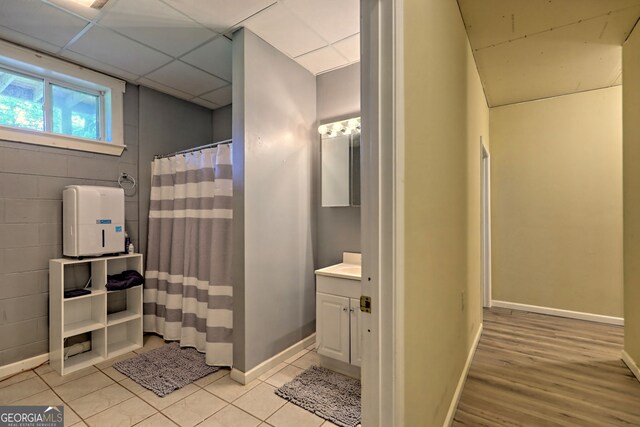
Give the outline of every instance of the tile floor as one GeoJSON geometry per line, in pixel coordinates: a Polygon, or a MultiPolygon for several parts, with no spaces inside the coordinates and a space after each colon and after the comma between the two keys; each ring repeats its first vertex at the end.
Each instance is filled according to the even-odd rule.
{"type": "MultiPolygon", "coordinates": [[[[162,427],[166,426],[247,427],[267,426],[280,427],[327,427],[335,425],[275,395],[274,390],[292,379],[308,367],[319,363],[318,357],[312,345],[266,373],[251,383],[243,386],[230,379],[228,370],[220,370],[164,397],[160,398],[111,367],[116,361],[135,356],[134,352],[61,377],[48,364],[9,378],[0,382],[0,405],[65,405],[65,426],[81,427],[142,426],[162,427]]],[[[141,353],[165,344],[159,336],[147,335],[144,347],[135,353],[141,353]]]]}

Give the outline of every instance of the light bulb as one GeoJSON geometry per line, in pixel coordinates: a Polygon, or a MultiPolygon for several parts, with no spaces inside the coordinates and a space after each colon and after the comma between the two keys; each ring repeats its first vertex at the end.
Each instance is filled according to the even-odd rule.
{"type": "Polygon", "coordinates": [[[329,128],[325,125],[320,125],[318,128],[318,132],[323,135],[327,133],[328,129],[329,128]]]}

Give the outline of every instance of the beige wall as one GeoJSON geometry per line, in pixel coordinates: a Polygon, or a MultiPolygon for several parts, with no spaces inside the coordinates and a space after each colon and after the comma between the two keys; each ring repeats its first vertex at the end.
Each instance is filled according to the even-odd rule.
{"type": "Polygon", "coordinates": [[[468,354],[481,322],[480,275],[480,136],[487,138],[489,132],[488,109],[456,1],[405,0],[405,21],[405,168],[405,344],[405,426],[440,426],[444,422],[468,354]],[[461,302],[463,292],[466,302],[463,310],[461,302]]]}
{"type": "Polygon", "coordinates": [[[636,29],[629,38],[623,48],[623,76],[624,80],[623,93],[623,125],[624,141],[623,145],[624,163],[624,285],[625,345],[625,350],[635,361],[637,366],[640,361],[640,311],[638,307],[640,303],[640,119],[640,30],[636,29]]]}
{"type": "Polygon", "coordinates": [[[609,88],[491,109],[492,253],[492,297],[497,300],[619,317],[623,316],[622,207],[622,119],[621,87],[609,88]]]}

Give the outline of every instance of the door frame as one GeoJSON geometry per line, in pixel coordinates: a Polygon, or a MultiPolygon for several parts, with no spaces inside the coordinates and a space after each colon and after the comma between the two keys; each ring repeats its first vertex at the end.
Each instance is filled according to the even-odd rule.
{"type": "Polygon", "coordinates": [[[361,0],[361,81],[362,141],[361,147],[362,181],[362,295],[371,296],[372,312],[362,314],[361,342],[362,346],[362,425],[367,427],[404,426],[404,420],[404,304],[404,117],[403,0],[361,0]]]}
{"type": "Polygon", "coordinates": [[[488,308],[492,307],[491,278],[491,184],[490,186],[491,178],[490,153],[483,141],[482,135],[480,138],[481,160],[481,278],[483,302],[483,307],[488,308]]]}

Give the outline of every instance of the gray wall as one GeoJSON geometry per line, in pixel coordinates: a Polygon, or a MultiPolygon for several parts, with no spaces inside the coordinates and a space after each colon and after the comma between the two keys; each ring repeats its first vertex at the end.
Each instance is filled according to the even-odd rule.
{"type": "MultiPolygon", "coordinates": [[[[125,143],[127,147],[122,157],[117,157],[10,142],[0,141],[0,365],[5,365],[48,352],[48,260],[62,255],[62,191],[65,185],[90,185],[117,186],[116,180],[121,172],[126,172],[137,179],[138,153],[138,90],[136,86],[127,85],[124,100],[125,143]]],[[[138,194],[126,197],[126,228],[137,245],[138,239],[138,194]]]]}
{"type": "Polygon", "coordinates": [[[316,79],[306,70],[246,29],[234,33],[233,62],[234,196],[235,203],[234,270],[235,313],[234,366],[244,372],[315,332],[315,296],[312,236],[314,226],[312,219],[316,194],[312,186],[312,143],[318,138],[315,130],[316,108],[316,79]]]}
{"type": "Polygon", "coordinates": [[[213,142],[212,111],[208,109],[186,101],[141,86],[139,101],[140,120],[139,181],[140,203],[139,207],[140,227],[139,233],[140,237],[139,251],[146,254],[151,177],[151,163],[155,154],[165,154],[211,143],[213,142]]]}
{"type": "Polygon", "coordinates": [[[216,142],[225,140],[232,139],[232,104],[224,107],[213,110],[213,141],[216,142]]]}
{"type": "MultiPolygon", "coordinates": [[[[314,180],[318,192],[317,213],[317,246],[318,250],[317,261],[318,269],[341,262],[343,251],[356,252],[361,252],[361,224],[359,207],[321,207],[321,180],[317,178],[314,180]]],[[[317,116],[318,124],[322,124],[354,117],[360,116],[360,62],[350,66],[319,75],[316,79],[317,89],[317,116]]],[[[314,141],[314,149],[316,161],[314,168],[317,177],[320,177],[320,136],[316,133],[314,141]]]]}

